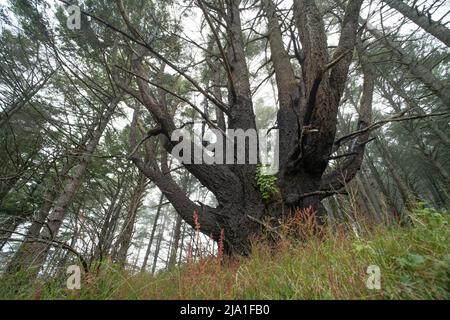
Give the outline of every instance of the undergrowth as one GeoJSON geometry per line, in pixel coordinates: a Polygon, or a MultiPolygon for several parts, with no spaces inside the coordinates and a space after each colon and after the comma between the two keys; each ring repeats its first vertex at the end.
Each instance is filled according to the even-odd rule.
{"type": "Polygon", "coordinates": [[[170,271],[162,271],[155,275],[147,273],[132,273],[110,263],[102,262],[98,274],[83,274],[81,290],[67,290],[65,275],[45,281],[41,279],[29,286],[17,288],[18,276],[3,276],[0,281],[0,298],[7,299],[450,299],[450,249],[449,212],[438,212],[433,209],[421,207],[412,214],[413,226],[406,228],[396,226],[388,227],[370,227],[356,235],[342,226],[332,229],[313,230],[307,216],[287,223],[278,231],[280,238],[275,247],[272,242],[261,239],[253,241],[252,256],[243,258],[205,257],[185,264],[170,271]],[[367,268],[372,265],[379,266],[381,273],[381,289],[369,289],[366,285],[368,277],[367,268]],[[299,227],[302,233],[295,232],[299,227]]]}

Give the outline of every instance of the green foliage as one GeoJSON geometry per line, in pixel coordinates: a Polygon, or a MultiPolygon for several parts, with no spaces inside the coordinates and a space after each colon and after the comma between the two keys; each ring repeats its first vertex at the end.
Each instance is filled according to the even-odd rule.
{"type": "Polygon", "coordinates": [[[439,212],[430,208],[417,208],[412,216],[415,225],[409,228],[395,227],[388,229],[382,227],[365,232],[363,236],[357,237],[347,233],[328,230],[323,237],[312,236],[304,241],[294,239],[283,241],[275,249],[263,241],[255,243],[251,257],[217,263],[214,259],[206,259],[196,263],[187,264],[177,269],[161,272],[155,276],[147,273],[133,274],[107,262],[102,262],[97,275],[83,276],[81,290],[67,290],[65,286],[65,273],[45,283],[36,283],[32,286],[19,288],[20,279],[3,276],[0,282],[0,298],[13,299],[33,298],[38,299],[450,299],[450,263],[449,245],[450,241],[449,212],[439,212]],[[367,268],[371,265],[379,266],[381,273],[381,290],[367,289],[367,268]]]}
{"type": "Polygon", "coordinates": [[[263,174],[263,167],[268,165],[258,165],[256,173],[256,181],[263,199],[264,201],[268,201],[270,198],[272,194],[278,192],[278,189],[276,185],[276,181],[277,179],[275,175],[267,175],[263,174]]]}

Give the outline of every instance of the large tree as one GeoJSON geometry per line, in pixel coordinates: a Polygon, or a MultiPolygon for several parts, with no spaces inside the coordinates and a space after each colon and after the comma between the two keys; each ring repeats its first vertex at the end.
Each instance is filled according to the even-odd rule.
{"type": "MultiPolygon", "coordinates": [[[[1,66],[11,71],[1,74],[2,91],[9,96],[4,114],[1,115],[0,131],[8,133],[5,146],[14,146],[31,137],[22,131],[23,118],[27,123],[33,115],[28,113],[42,99],[52,106],[42,120],[52,134],[52,143],[45,142],[14,152],[27,161],[15,161],[10,151],[0,158],[10,168],[14,161],[23,164],[14,170],[19,175],[6,175],[8,183],[0,185],[0,191],[10,203],[19,187],[42,184],[42,203],[26,217],[32,224],[23,239],[12,239],[23,219],[7,219],[0,236],[4,242],[24,241],[9,265],[10,271],[47,264],[52,271],[52,259],[62,254],[51,246],[69,250],[76,247],[75,255],[88,257],[90,262],[103,259],[112,253],[117,261],[126,266],[128,252],[139,261],[140,245],[135,245],[133,230],[142,230],[142,216],[138,213],[147,182],[161,191],[142,268],[152,259],[155,272],[160,253],[167,257],[167,264],[172,267],[178,256],[187,224],[218,241],[224,233],[227,254],[249,254],[251,236],[265,230],[273,231],[282,219],[310,206],[320,224],[328,217],[337,221],[350,211],[365,211],[364,214],[381,224],[388,206],[397,218],[419,198],[427,198],[430,193],[436,204],[448,201],[440,191],[446,191],[449,169],[445,166],[449,141],[446,134],[447,119],[425,123],[421,120],[432,115],[448,114],[449,91],[442,62],[449,60],[444,47],[429,52],[428,45],[441,44],[430,35],[437,35],[415,21],[419,27],[426,30],[424,39],[397,31],[396,23],[374,23],[374,12],[363,8],[363,1],[199,0],[191,1],[81,1],[81,30],[66,29],[67,15],[62,4],[55,13],[59,24],[52,18],[46,18],[45,0],[19,0],[12,6],[24,32],[28,31],[45,58],[32,73],[34,79],[20,90],[22,79],[16,75],[21,69],[9,68],[21,46],[11,46],[13,34],[4,33],[3,40],[12,49],[1,66]],[[261,168],[256,164],[181,163],[175,157],[181,143],[201,152],[215,145],[207,137],[198,142],[170,139],[181,128],[193,132],[193,125],[201,121],[202,133],[208,128],[227,133],[228,130],[253,130],[264,126],[279,132],[279,170],[275,176],[261,176],[261,168]],[[372,131],[391,121],[410,120],[407,127],[392,125],[389,130],[378,131],[388,136],[372,145],[372,131]],[[422,162],[431,162],[426,172],[416,158],[410,158],[412,148],[418,148],[422,162]],[[172,243],[165,252],[165,229],[173,225],[172,243]],[[178,213],[175,224],[166,212],[166,199],[178,213]],[[365,153],[371,175],[360,171],[365,153]],[[187,186],[194,186],[206,196],[195,196],[187,186]],[[188,24],[193,22],[201,28],[194,32],[188,24]],[[50,149],[54,155],[50,159],[44,155],[50,149]],[[421,183],[414,183],[419,170],[421,183]],[[371,177],[377,184],[369,185],[371,177]]],[[[380,12],[385,9],[399,17],[403,14],[378,1],[380,12]]],[[[356,212],[349,212],[352,224],[358,225],[356,212]]],[[[246,144],[245,155],[255,146],[246,144]]],[[[34,59],[23,60],[27,67],[34,59]]],[[[397,1],[385,1],[393,6],[397,1]]]]}
{"type": "MultiPolygon", "coordinates": [[[[256,164],[234,165],[183,164],[186,169],[214,194],[218,203],[216,207],[194,203],[168,174],[163,174],[166,163],[145,160],[145,151],[134,152],[130,157],[143,173],[157,185],[186,222],[194,226],[194,212],[198,213],[201,231],[217,240],[223,228],[225,236],[225,249],[230,253],[248,254],[250,236],[261,231],[268,219],[276,219],[291,214],[298,208],[313,207],[320,221],[326,211],[321,203],[322,199],[335,193],[354,177],[361,163],[366,141],[357,136],[350,153],[342,165],[325,175],[332,154],[336,151],[335,139],[338,107],[343,94],[358,34],[358,18],[363,0],[351,0],[347,2],[340,26],[339,44],[332,51],[328,48],[325,24],[321,10],[313,0],[295,1],[291,14],[286,17],[292,21],[283,21],[279,15],[284,11],[270,0],[254,4],[261,10],[260,22],[265,21],[272,65],[275,75],[278,100],[277,128],[279,132],[279,170],[276,183],[279,195],[266,201],[262,196],[256,180],[257,170],[256,164]],[[284,41],[284,29],[286,25],[296,29],[292,34],[297,50],[297,60],[293,62],[284,41]],[[295,63],[301,67],[301,73],[296,70],[295,63]],[[296,44],[299,38],[301,47],[296,44]]],[[[213,2],[197,1],[196,5],[201,9],[205,22],[209,26],[216,50],[207,52],[220,62],[221,73],[226,80],[227,96],[226,100],[204,88],[188,73],[180,68],[164,54],[155,49],[144,34],[133,21],[135,17],[122,1],[118,0],[117,6],[128,30],[123,30],[110,26],[136,45],[129,69],[123,65],[119,70],[133,74],[138,89],[120,82],[120,75],[115,75],[120,87],[139,101],[151,115],[155,126],[148,130],[148,136],[160,136],[164,148],[169,154],[178,142],[170,139],[177,127],[166,94],[176,95],[162,83],[150,78],[148,66],[154,66],[153,59],[176,70],[228,119],[226,129],[256,129],[256,125],[248,62],[241,18],[242,2],[238,1],[213,2]],[[154,88],[165,93],[156,96],[154,88]]],[[[142,146],[137,143],[137,126],[139,114],[136,110],[131,141],[137,150],[142,146]]],[[[358,130],[368,126],[367,112],[362,112],[358,130]]],[[[215,126],[206,113],[200,113],[208,125],[215,126]]],[[[370,103],[370,97],[364,97],[363,104],[370,103]]],[[[193,148],[203,147],[193,143],[193,148]]],[[[213,83],[220,87],[223,83],[213,83]]]]}

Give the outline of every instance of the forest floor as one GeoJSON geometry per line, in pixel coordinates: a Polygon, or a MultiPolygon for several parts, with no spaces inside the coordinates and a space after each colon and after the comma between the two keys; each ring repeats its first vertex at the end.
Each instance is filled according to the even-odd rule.
{"type": "Polygon", "coordinates": [[[371,228],[357,235],[353,232],[325,231],[320,233],[304,231],[302,239],[282,236],[282,240],[275,247],[266,241],[254,241],[252,256],[233,260],[219,257],[207,257],[194,262],[190,262],[170,271],[163,271],[153,276],[149,273],[131,273],[109,263],[102,263],[99,274],[82,276],[81,290],[67,290],[66,285],[67,275],[45,281],[39,281],[18,290],[17,279],[3,277],[0,281],[0,298],[7,299],[450,299],[450,216],[448,212],[440,212],[427,208],[421,208],[412,213],[413,227],[385,227],[371,228]]]}

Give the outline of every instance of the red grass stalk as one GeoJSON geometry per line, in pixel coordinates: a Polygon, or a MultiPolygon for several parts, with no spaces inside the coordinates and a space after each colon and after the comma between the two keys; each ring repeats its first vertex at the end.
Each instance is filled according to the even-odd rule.
{"type": "Polygon", "coordinates": [[[220,264],[221,263],[223,259],[224,247],[224,241],[225,237],[224,233],[224,229],[221,229],[220,238],[219,237],[218,249],[217,260],[220,264]]]}

